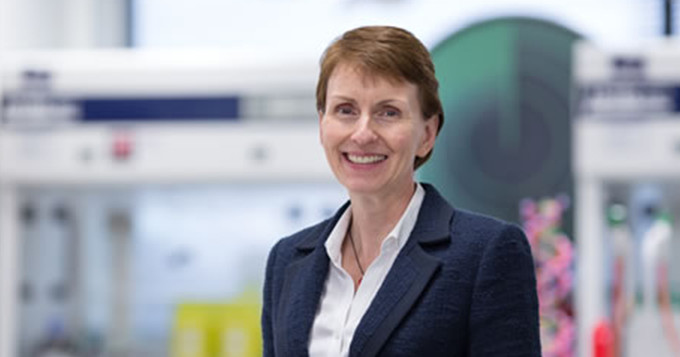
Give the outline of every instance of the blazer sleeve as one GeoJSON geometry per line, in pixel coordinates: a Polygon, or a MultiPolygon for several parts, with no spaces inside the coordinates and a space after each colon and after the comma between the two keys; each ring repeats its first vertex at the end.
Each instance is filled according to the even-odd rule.
{"type": "Polygon", "coordinates": [[[483,253],[474,285],[473,295],[470,313],[470,341],[469,356],[541,356],[536,280],[530,246],[523,232],[517,226],[506,224],[499,234],[488,242],[483,253]]]}
{"type": "Polygon", "coordinates": [[[267,261],[264,286],[263,291],[263,302],[261,316],[261,327],[263,342],[263,357],[271,357],[275,356],[273,333],[273,320],[272,318],[274,305],[273,288],[273,284],[277,252],[279,244],[278,242],[271,250],[267,261]]]}

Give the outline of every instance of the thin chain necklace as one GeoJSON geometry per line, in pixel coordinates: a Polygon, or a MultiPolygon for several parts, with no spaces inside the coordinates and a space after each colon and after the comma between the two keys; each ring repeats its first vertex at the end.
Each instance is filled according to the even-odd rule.
{"type": "Polygon", "coordinates": [[[351,233],[351,228],[352,220],[350,219],[349,225],[348,227],[347,234],[350,240],[350,244],[351,244],[355,259],[356,262],[361,274],[361,276],[358,281],[358,285],[362,283],[361,282],[364,276],[364,270],[360,262],[359,258],[354,241],[353,237],[351,233]]]}

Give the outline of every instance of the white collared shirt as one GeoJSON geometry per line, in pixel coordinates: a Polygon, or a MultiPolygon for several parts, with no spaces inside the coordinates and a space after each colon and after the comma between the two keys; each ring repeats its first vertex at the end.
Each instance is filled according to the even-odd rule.
{"type": "Polygon", "coordinates": [[[334,356],[348,356],[350,347],[354,333],[359,323],[386,277],[400,251],[406,243],[415,225],[419,211],[423,201],[425,193],[421,185],[417,184],[416,189],[407,208],[396,225],[383,241],[379,256],[366,268],[362,281],[355,293],[353,278],[342,268],[342,252],[341,248],[346,234],[351,214],[351,207],[347,208],[331,232],[325,244],[325,248],[330,260],[329,272],[326,279],[319,306],[312,327],[309,345],[309,353],[311,357],[334,356]]]}

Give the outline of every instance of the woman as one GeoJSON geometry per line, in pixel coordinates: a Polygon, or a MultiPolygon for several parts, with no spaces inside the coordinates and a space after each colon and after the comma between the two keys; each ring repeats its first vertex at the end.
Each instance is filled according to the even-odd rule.
{"type": "Polygon", "coordinates": [[[455,209],[442,198],[433,186],[414,182],[414,171],[429,158],[444,118],[433,64],[426,48],[410,32],[392,27],[363,27],[348,32],[331,44],[323,55],[316,95],[320,124],[320,139],[330,166],[340,183],[347,189],[350,199],[332,218],[279,241],[271,251],[267,265],[262,320],[264,356],[539,356],[538,309],[532,258],[525,236],[519,228],[500,221],[455,209]]]}

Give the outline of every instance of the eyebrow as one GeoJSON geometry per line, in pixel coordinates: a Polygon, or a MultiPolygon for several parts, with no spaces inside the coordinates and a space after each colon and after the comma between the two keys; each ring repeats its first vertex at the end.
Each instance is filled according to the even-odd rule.
{"type": "MultiPolygon", "coordinates": [[[[393,98],[389,98],[391,99],[385,99],[378,102],[375,106],[381,106],[383,105],[397,103],[403,105],[408,105],[407,101],[406,101],[399,99],[393,98]]],[[[354,98],[348,96],[342,95],[333,95],[328,98],[337,100],[350,102],[354,104],[358,103],[357,102],[354,98]]]]}
{"type": "Polygon", "coordinates": [[[399,99],[384,99],[386,100],[382,100],[377,103],[377,106],[396,103],[403,105],[408,105],[407,102],[399,99]]]}
{"type": "Polygon", "coordinates": [[[348,101],[353,103],[354,104],[358,103],[356,101],[356,100],[351,97],[342,95],[332,95],[328,98],[330,99],[334,99],[342,101],[348,101]]]}

